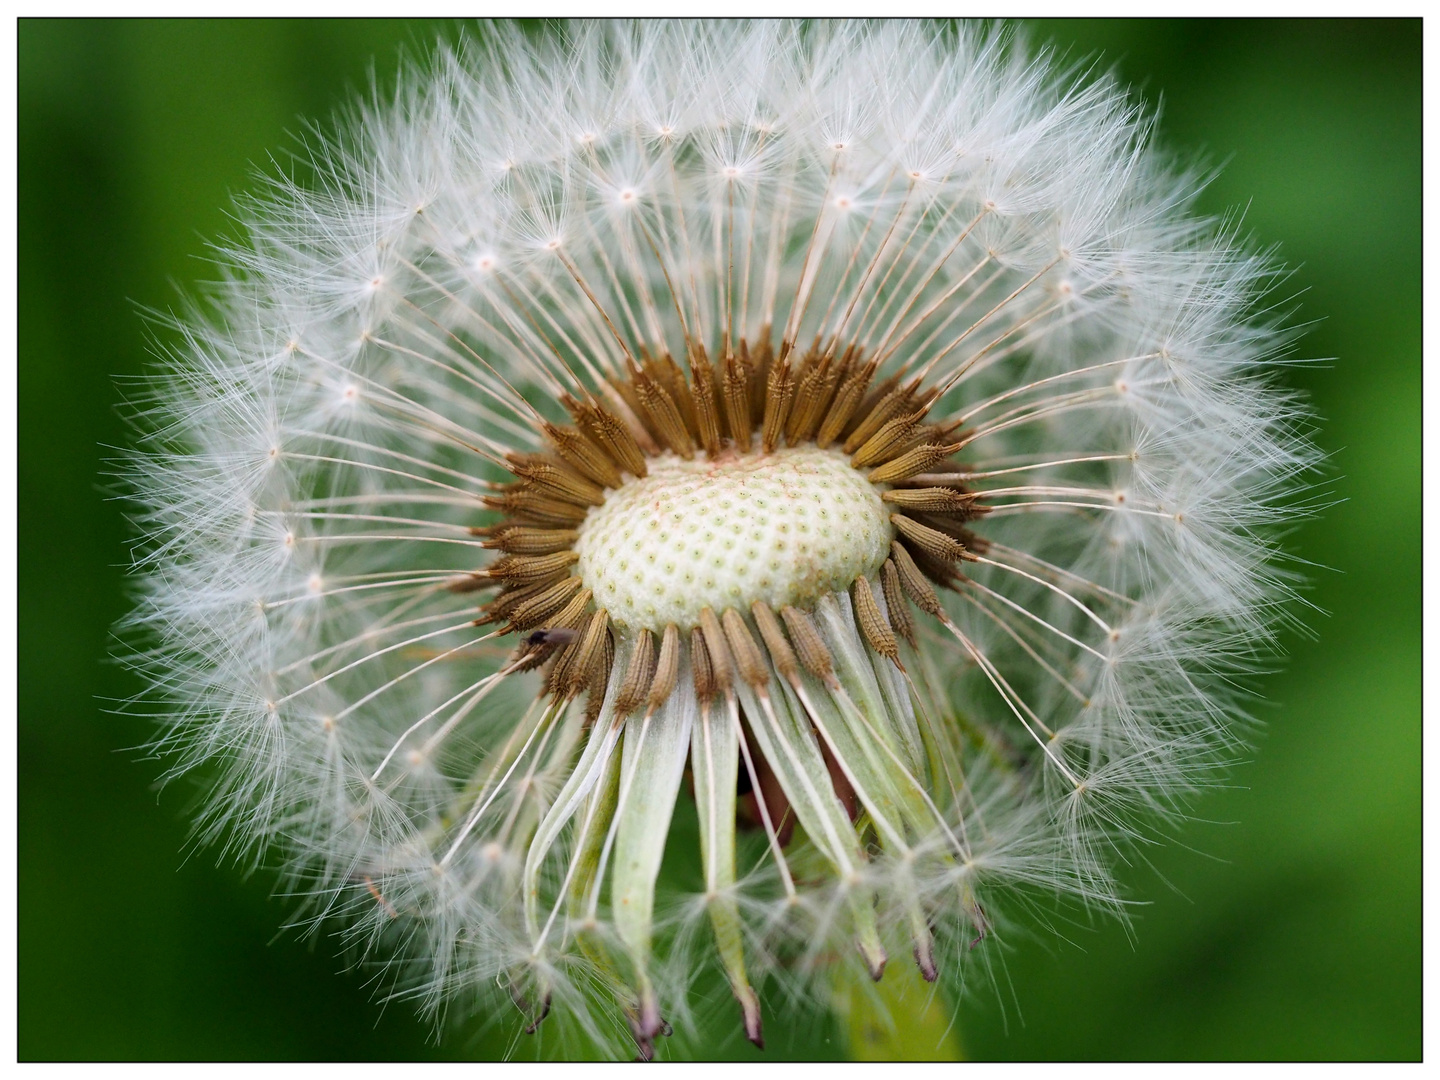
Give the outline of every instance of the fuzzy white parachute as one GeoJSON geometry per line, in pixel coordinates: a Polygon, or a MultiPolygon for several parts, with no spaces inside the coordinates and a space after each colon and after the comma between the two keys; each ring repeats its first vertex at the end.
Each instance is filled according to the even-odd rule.
{"type": "Polygon", "coordinates": [[[728,980],[758,1041],[760,987],[801,993],[835,966],[915,952],[928,976],[984,960],[990,935],[1038,888],[1118,911],[1109,865],[1117,846],[1176,812],[1239,745],[1237,683],[1264,656],[1293,592],[1273,544],[1315,459],[1300,406],[1270,375],[1290,339],[1257,304],[1276,280],[1273,264],[1188,208],[1199,179],[1170,167],[1150,145],[1150,119],[1112,81],[1061,68],[994,30],[879,24],[665,23],[574,25],[547,36],[496,25],[400,76],[391,101],[372,100],[311,148],[309,183],[280,178],[243,207],[244,240],[220,253],[226,279],[178,325],[182,335],[135,413],[142,432],[128,468],[143,537],[132,661],[165,705],[175,774],[213,761],[202,838],[280,860],[313,925],[336,925],[363,956],[386,961],[396,994],[481,1007],[504,985],[533,1027],[552,1006],[603,1037],[623,1015],[643,1054],[705,979],[728,980]],[[584,605],[594,581],[567,576],[565,547],[605,488],[623,487],[662,455],[711,463],[770,451],[781,440],[838,447],[900,513],[855,582],[774,615],[749,594],[662,642],[584,605]],[[687,770],[698,813],[703,867],[660,862],[687,770]],[[483,608],[476,592],[503,582],[507,591],[483,608]]]}

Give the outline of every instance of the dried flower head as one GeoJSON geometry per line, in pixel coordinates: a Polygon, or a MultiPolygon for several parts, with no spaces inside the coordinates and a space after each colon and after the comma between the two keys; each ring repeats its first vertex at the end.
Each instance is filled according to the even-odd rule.
{"type": "Polygon", "coordinates": [[[838,963],[861,963],[877,979],[890,956],[912,956],[926,979],[972,962],[1012,901],[1039,887],[1114,909],[1114,847],[1169,814],[1237,745],[1235,683],[1267,643],[1290,593],[1268,537],[1314,453],[1266,369],[1287,339],[1256,307],[1274,267],[1187,209],[1196,177],[1172,171],[1148,145],[1149,119],[1111,81],[1078,79],[995,32],[918,26],[647,23],[575,26],[544,40],[501,25],[401,78],[392,104],[368,103],[312,151],[315,183],[280,181],[244,208],[245,242],[224,251],[212,308],[191,314],[143,418],[150,425],[131,469],[146,535],[137,663],[167,700],[176,770],[219,761],[201,833],[243,850],[277,852],[315,924],[335,917],[366,956],[391,957],[393,988],[429,1004],[508,991],[531,1029],[555,1008],[602,1035],[617,1017],[646,1057],[704,971],[722,971],[758,1044],[764,979],[796,991],[838,963]],[[677,801],[694,801],[699,871],[660,874],[677,801]]]}

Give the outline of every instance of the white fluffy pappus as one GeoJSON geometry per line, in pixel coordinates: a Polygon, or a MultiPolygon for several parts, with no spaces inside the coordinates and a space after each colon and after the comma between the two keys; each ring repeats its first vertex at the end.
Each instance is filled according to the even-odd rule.
{"type": "Polygon", "coordinates": [[[215,762],[199,836],[235,852],[278,858],[311,926],[333,925],[397,995],[484,1012],[513,1000],[518,1028],[574,1022],[590,1037],[649,1056],[717,985],[734,993],[747,1037],[762,1042],[762,993],[805,994],[851,963],[874,976],[912,955],[926,979],[989,964],[993,941],[1039,889],[1119,913],[1114,853],[1173,815],[1242,745],[1240,685],[1265,657],[1294,593],[1275,547],[1316,460],[1300,403],[1272,380],[1291,338],[1261,303],[1278,272],[1224,226],[1190,212],[1197,176],[1173,169],[1150,145],[1150,119],[1111,80],[1065,69],[993,29],[845,24],[580,24],[540,37],[501,24],[401,74],[391,101],[371,100],[310,149],[314,182],[275,181],[243,207],[244,241],[221,251],[224,279],[188,317],[136,409],[138,447],[126,466],[142,537],[131,661],[164,706],[174,774],[215,762]],[[693,802],[699,849],[689,866],[663,858],[677,802],[693,802]]]}

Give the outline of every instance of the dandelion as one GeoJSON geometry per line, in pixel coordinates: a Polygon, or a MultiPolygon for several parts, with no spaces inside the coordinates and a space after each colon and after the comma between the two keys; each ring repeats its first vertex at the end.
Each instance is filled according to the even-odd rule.
{"type": "Polygon", "coordinates": [[[1236,683],[1263,656],[1292,591],[1272,540],[1313,457],[1297,403],[1269,375],[1289,338],[1256,304],[1275,280],[1273,264],[1188,209],[1198,178],[1172,169],[1150,146],[1150,117],[1109,80],[1060,69],[997,31],[917,26],[646,23],[573,26],[545,39],[501,25],[399,78],[393,102],[370,101],[310,149],[313,183],[277,179],[243,209],[244,240],[223,250],[211,304],[176,322],[182,337],[138,414],[146,429],[130,468],[144,534],[135,662],[166,701],[174,772],[216,763],[199,834],[234,851],[278,855],[310,926],[330,925],[424,1007],[511,999],[528,1031],[554,1012],[650,1056],[710,976],[733,992],[746,1036],[762,1043],[761,989],[803,994],[849,963],[877,978],[899,956],[930,979],[980,963],[1037,889],[1119,913],[1114,853],[1170,818],[1239,746],[1244,727],[1236,683]],[[699,821],[692,875],[666,847],[678,803],[699,821]]]}

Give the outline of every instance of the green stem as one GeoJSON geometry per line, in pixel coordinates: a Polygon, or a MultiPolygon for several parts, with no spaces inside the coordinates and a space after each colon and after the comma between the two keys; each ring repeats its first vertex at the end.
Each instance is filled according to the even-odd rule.
{"type": "Polygon", "coordinates": [[[872,983],[857,964],[842,964],[836,969],[833,1004],[848,1043],[850,1060],[865,1062],[961,1061],[961,1048],[950,1005],[935,984],[924,982],[915,964],[896,962],[889,964],[881,981],[872,983]]]}

